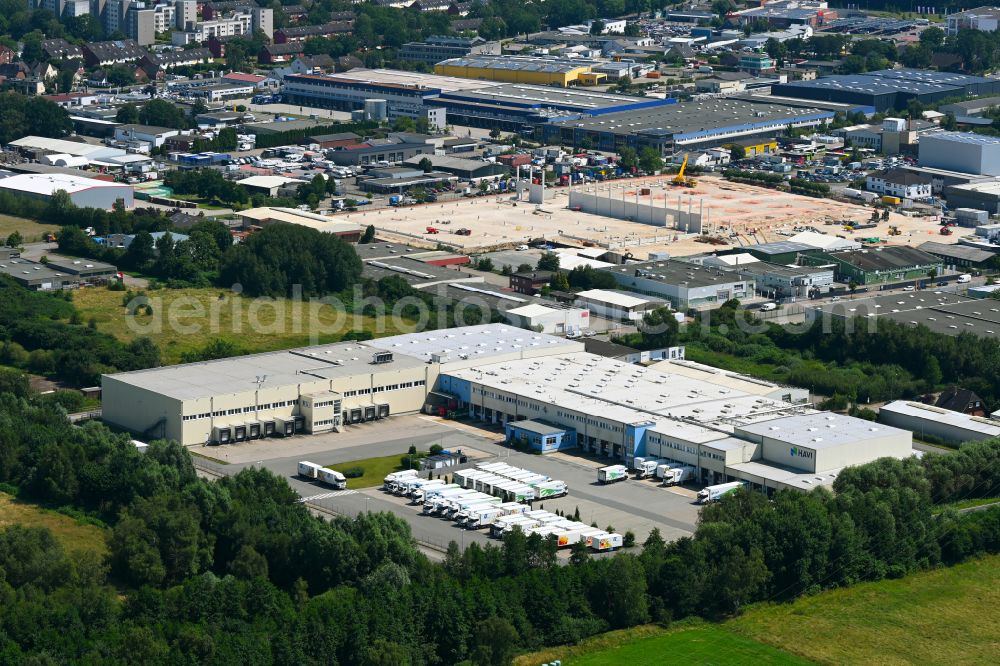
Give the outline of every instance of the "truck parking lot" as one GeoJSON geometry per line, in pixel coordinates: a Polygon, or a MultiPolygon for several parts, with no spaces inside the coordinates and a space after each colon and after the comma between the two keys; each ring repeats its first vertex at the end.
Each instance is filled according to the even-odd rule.
{"type": "MultiPolygon", "coordinates": [[[[462,468],[473,468],[477,462],[500,461],[565,481],[570,490],[567,496],[533,502],[532,508],[573,515],[578,509],[581,522],[615,529],[619,534],[631,530],[640,544],[653,528],[658,528],[665,539],[672,540],[693,534],[698,514],[694,490],[682,487],[664,488],[652,480],[628,480],[608,486],[598,485],[596,470],[602,463],[565,453],[542,456],[517,452],[497,443],[503,436],[471,426],[419,415],[399,416],[382,423],[351,427],[342,433],[194,449],[193,453],[214,457],[197,459],[199,468],[218,474],[235,474],[245,467],[261,466],[288,480],[291,487],[316,508],[350,516],[366,511],[390,511],[408,522],[416,540],[428,548],[442,550],[451,540],[466,545],[474,540],[482,545],[493,542],[487,530],[467,530],[438,517],[421,515],[422,505],[412,504],[408,498],[395,496],[378,488],[353,489],[349,478],[346,490],[334,490],[318,482],[310,482],[298,476],[297,462],[307,459],[331,465],[376,456],[406,453],[411,444],[422,450],[437,442],[449,450],[461,448],[471,459],[462,468]]],[[[448,478],[457,467],[434,473],[434,478],[448,478]]]]}

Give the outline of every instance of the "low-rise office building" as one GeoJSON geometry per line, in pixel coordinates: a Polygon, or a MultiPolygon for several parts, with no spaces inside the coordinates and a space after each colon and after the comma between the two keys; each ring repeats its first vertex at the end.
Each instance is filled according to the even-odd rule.
{"type": "Polygon", "coordinates": [[[880,194],[898,197],[904,199],[921,199],[930,197],[932,193],[932,183],[931,178],[900,169],[894,169],[883,172],[871,174],[866,177],[866,190],[880,194]]]}
{"type": "Polygon", "coordinates": [[[634,294],[622,291],[599,289],[589,289],[577,293],[574,304],[578,307],[586,308],[593,314],[597,316],[618,321],[639,321],[651,310],[667,305],[667,301],[658,298],[646,297],[640,297],[634,294]]]}

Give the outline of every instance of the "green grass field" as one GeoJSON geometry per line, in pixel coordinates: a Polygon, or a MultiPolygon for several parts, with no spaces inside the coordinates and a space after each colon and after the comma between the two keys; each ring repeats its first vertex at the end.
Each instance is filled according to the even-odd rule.
{"type": "Polygon", "coordinates": [[[0,492],[0,531],[12,525],[18,525],[48,528],[67,551],[92,551],[103,557],[107,553],[106,534],[105,530],[97,526],[81,523],[71,517],[18,500],[6,493],[0,492]]]}
{"type": "Polygon", "coordinates": [[[348,489],[356,489],[382,486],[385,477],[390,473],[403,470],[399,461],[406,454],[402,453],[394,455],[364,459],[341,463],[328,464],[323,466],[342,472],[352,467],[362,467],[365,475],[355,478],[347,478],[348,489]]]}
{"type": "Polygon", "coordinates": [[[600,635],[575,646],[551,649],[517,658],[516,666],[535,666],[560,658],[566,666],[592,666],[608,664],[635,666],[676,663],[695,664],[734,664],[757,663],[790,664],[995,664],[1000,653],[1000,556],[989,556],[954,567],[924,572],[898,580],[888,580],[829,591],[788,604],[755,606],[738,618],[718,625],[700,624],[666,630],[650,626],[600,635]]]}
{"type": "Polygon", "coordinates": [[[747,664],[773,664],[783,666],[807,666],[810,662],[767,645],[745,638],[717,625],[699,625],[675,630],[664,630],[653,627],[642,627],[624,632],[613,632],[564,651],[554,650],[521,657],[514,662],[519,666],[534,666],[559,658],[565,666],[602,666],[608,664],[621,664],[627,666],[658,666],[664,664],[679,664],[729,666],[741,666],[747,664]]]}
{"type": "Polygon", "coordinates": [[[336,341],[351,331],[367,331],[378,337],[413,331],[396,327],[390,318],[382,318],[382,325],[373,317],[338,314],[331,307],[313,308],[309,302],[296,303],[288,299],[259,299],[243,298],[221,289],[164,289],[146,292],[154,313],[130,316],[121,302],[126,293],[100,287],[74,292],[74,302],[85,322],[95,318],[99,330],[127,341],[145,335],[158,344],[163,353],[165,363],[178,363],[184,352],[200,349],[214,339],[223,339],[248,352],[261,352],[336,341]]]}
{"type": "Polygon", "coordinates": [[[44,233],[57,231],[58,227],[53,225],[43,224],[37,222],[29,219],[4,214],[0,214],[0,245],[12,232],[17,231],[22,235],[24,242],[28,243],[40,241],[44,233]]]}

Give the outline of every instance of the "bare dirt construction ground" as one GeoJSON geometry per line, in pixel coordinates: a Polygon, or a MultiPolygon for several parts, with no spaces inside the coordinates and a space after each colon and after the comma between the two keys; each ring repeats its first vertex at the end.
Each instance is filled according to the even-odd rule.
{"type": "MultiPolygon", "coordinates": [[[[568,210],[568,188],[551,188],[543,206],[514,201],[511,194],[499,195],[402,208],[361,211],[346,216],[361,225],[373,224],[383,237],[432,248],[440,242],[468,253],[505,248],[539,238],[577,244],[627,248],[640,258],[650,251],[665,251],[677,256],[706,252],[714,247],[695,240],[696,236],[675,230],[568,210]],[[471,235],[457,235],[458,229],[470,229],[471,235]],[[428,234],[428,227],[438,232],[428,234]]],[[[672,187],[665,176],[613,181],[595,187],[613,197],[634,200],[643,187],[650,189],[650,195],[639,195],[640,202],[701,211],[709,234],[721,237],[732,246],[784,240],[795,226],[811,226],[828,233],[856,239],[876,237],[896,243],[917,245],[926,241],[957,242],[957,236],[940,236],[935,218],[912,218],[894,214],[875,228],[860,230],[853,234],[843,231],[842,221],[867,222],[873,209],[865,206],[803,196],[727,181],[715,176],[699,176],[696,189],[672,187]],[[889,237],[889,225],[897,226],[901,235],[889,237]]]]}

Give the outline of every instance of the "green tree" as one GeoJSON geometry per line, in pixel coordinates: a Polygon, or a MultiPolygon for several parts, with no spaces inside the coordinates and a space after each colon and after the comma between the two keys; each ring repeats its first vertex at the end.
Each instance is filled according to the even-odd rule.
{"type": "Polygon", "coordinates": [[[553,252],[545,251],[539,259],[536,266],[537,270],[552,271],[557,271],[559,268],[559,255],[553,252]]]}
{"type": "Polygon", "coordinates": [[[359,240],[359,244],[368,244],[373,242],[375,238],[376,232],[374,225],[368,225],[365,230],[363,234],[359,240]]]}
{"type": "Polygon", "coordinates": [[[24,240],[22,236],[19,231],[16,230],[7,236],[6,241],[6,246],[8,247],[15,248],[19,247],[23,244],[24,240]]]}
{"type": "Polygon", "coordinates": [[[132,103],[128,103],[120,107],[119,108],[116,114],[116,122],[126,124],[137,124],[140,120],[138,106],[132,103]]]}
{"type": "Polygon", "coordinates": [[[433,162],[427,157],[422,157],[418,164],[424,173],[431,173],[434,169],[433,162]]]}
{"type": "Polygon", "coordinates": [[[641,170],[651,174],[659,173],[663,168],[663,160],[659,151],[647,146],[642,149],[639,154],[639,163],[641,170]]]}
{"type": "Polygon", "coordinates": [[[472,635],[473,647],[472,652],[473,662],[478,666],[509,666],[512,662],[517,648],[519,637],[515,627],[507,620],[497,616],[491,616],[479,622],[475,627],[472,635]]]}
{"type": "Polygon", "coordinates": [[[109,83],[114,86],[121,87],[129,86],[135,84],[135,71],[126,65],[113,65],[107,72],[107,78],[109,83]]]}
{"type": "Polygon", "coordinates": [[[736,144],[729,144],[730,156],[730,161],[739,161],[745,159],[746,155],[746,149],[742,145],[736,144]]]}
{"type": "Polygon", "coordinates": [[[622,169],[626,171],[632,171],[638,167],[638,157],[636,151],[632,148],[624,145],[618,152],[619,160],[619,164],[622,169]]]}
{"type": "Polygon", "coordinates": [[[672,311],[666,307],[659,307],[645,314],[638,328],[642,334],[643,344],[650,349],[656,349],[676,346],[678,339],[678,323],[672,311]]]}
{"type": "Polygon", "coordinates": [[[501,135],[501,131],[499,127],[492,127],[489,133],[490,138],[494,140],[499,139],[501,135]]]}

